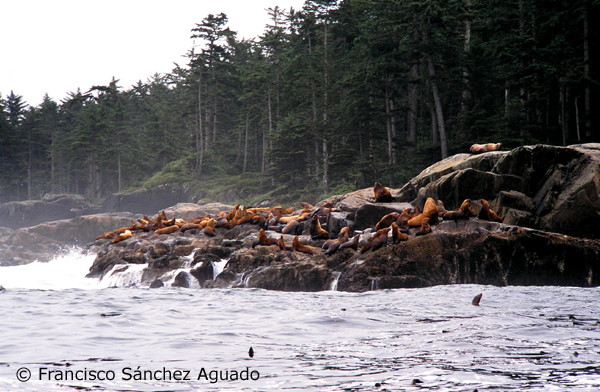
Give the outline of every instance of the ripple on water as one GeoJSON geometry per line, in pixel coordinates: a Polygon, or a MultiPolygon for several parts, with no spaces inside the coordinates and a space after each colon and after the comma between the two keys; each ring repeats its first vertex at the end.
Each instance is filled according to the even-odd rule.
{"type": "MultiPolygon", "coordinates": [[[[440,390],[503,390],[526,391],[559,390],[592,390],[600,385],[599,290],[562,287],[499,287],[464,285],[401,290],[387,290],[356,294],[335,292],[311,293],[293,293],[240,289],[206,290],[118,288],[48,290],[8,289],[2,295],[0,311],[0,355],[4,364],[0,364],[0,390],[65,390],[56,382],[17,383],[14,372],[19,367],[120,370],[124,367],[196,369],[229,369],[250,367],[260,372],[261,377],[257,382],[219,384],[218,388],[229,390],[408,390],[414,388],[440,390]],[[471,306],[471,300],[477,293],[484,293],[479,307],[471,306]],[[253,346],[254,358],[249,358],[248,349],[253,346]],[[412,386],[415,379],[423,382],[412,386]]],[[[177,383],[160,381],[76,383],[78,387],[101,391],[124,390],[167,390],[186,391],[210,389],[212,385],[195,380],[177,383]]]]}

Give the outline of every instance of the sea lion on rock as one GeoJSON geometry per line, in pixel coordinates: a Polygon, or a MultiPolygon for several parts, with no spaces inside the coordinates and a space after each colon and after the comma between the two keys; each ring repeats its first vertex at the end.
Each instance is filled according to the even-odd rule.
{"type": "Polygon", "coordinates": [[[388,233],[389,233],[391,229],[389,226],[388,228],[384,228],[376,232],[376,234],[374,235],[372,240],[370,250],[375,251],[380,248],[384,246],[387,246],[388,237],[388,233]]]}
{"type": "Polygon", "coordinates": [[[190,223],[183,225],[180,229],[181,232],[185,232],[189,230],[199,229],[202,227],[198,224],[193,223],[190,223]]]}
{"type": "Polygon", "coordinates": [[[400,213],[396,212],[393,212],[388,214],[381,218],[381,219],[377,224],[376,223],[375,230],[379,230],[383,228],[390,227],[390,226],[394,221],[395,223],[400,216],[400,213]]]}
{"type": "Polygon", "coordinates": [[[282,229],[282,233],[285,234],[290,234],[294,233],[295,234],[299,224],[297,220],[293,220],[286,224],[286,226],[282,229]]]}
{"type": "Polygon", "coordinates": [[[425,218],[422,220],[421,229],[415,233],[416,236],[420,236],[425,235],[431,233],[432,230],[429,224],[429,218],[425,218]]]}
{"type": "Polygon", "coordinates": [[[351,248],[357,251],[360,238],[360,234],[356,234],[353,238],[348,241],[345,242],[338,247],[338,250],[342,250],[347,248],[351,248]]]}
{"type": "Polygon", "coordinates": [[[321,227],[319,219],[319,217],[316,213],[312,218],[310,228],[310,233],[311,237],[313,240],[318,239],[329,239],[330,237],[329,233],[321,227]]]}
{"type": "Polygon", "coordinates": [[[407,239],[409,238],[407,234],[401,232],[399,226],[395,223],[397,222],[393,222],[391,225],[392,235],[392,239],[394,244],[397,242],[409,240],[407,239]]]}
{"type": "Polygon", "coordinates": [[[391,194],[389,190],[379,182],[376,182],[374,186],[374,195],[375,201],[380,202],[391,202],[393,199],[391,194]]]}
{"type": "Polygon", "coordinates": [[[296,251],[313,255],[313,252],[311,248],[300,243],[299,241],[299,237],[296,235],[293,240],[292,247],[294,251],[296,251]]]}
{"type": "Polygon", "coordinates": [[[124,232],[118,235],[113,239],[111,243],[114,244],[120,242],[133,236],[130,230],[125,230],[124,232]]]}
{"type": "Polygon", "coordinates": [[[325,252],[326,255],[330,255],[336,252],[340,246],[344,243],[348,241],[348,234],[349,228],[347,227],[343,227],[345,228],[342,228],[338,237],[338,239],[331,244],[330,245],[325,252]]]}
{"type": "Polygon", "coordinates": [[[480,219],[502,223],[502,218],[497,215],[494,211],[489,208],[489,204],[486,199],[481,199],[482,207],[480,211],[479,210],[478,218],[480,219]]]}
{"type": "Polygon", "coordinates": [[[287,245],[285,244],[283,236],[280,236],[279,240],[278,240],[277,244],[281,250],[285,251],[286,250],[293,250],[293,247],[287,247],[287,245]]]}
{"type": "Polygon", "coordinates": [[[500,149],[502,145],[501,143],[488,143],[486,144],[473,144],[470,148],[470,152],[473,154],[478,154],[487,152],[496,151],[500,149]]]}
{"type": "Polygon", "coordinates": [[[453,211],[448,211],[441,216],[446,220],[450,220],[467,219],[472,216],[475,216],[474,212],[470,208],[470,204],[471,200],[466,198],[458,209],[453,211]]]}
{"type": "Polygon", "coordinates": [[[178,225],[172,225],[159,229],[155,230],[155,233],[160,235],[165,234],[170,234],[180,230],[178,225]]]}
{"type": "Polygon", "coordinates": [[[472,303],[473,306],[479,306],[480,302],[480,301],[482,298],[482,293],[480,293],[473,298],[472,303]]]}
{"type": "Polygon", "coordinates": [[[421,226],[423,219],[428,218],[428,223],[432,224],[437,222],[439,211],[438,213],[438,208],[436,202],[431,198],[427,198],[423,208],[423,212],[412,218],[408,222],[409,227],[417,227],[421,226]]]}
{"type": "Polygon", "coordinates": [[[253,248],[259,245],[263,246],[278,245],[278,240],[271,238],[267,237],[266,233],[264,229],[260,229],[258,239],[252,244],[252,248],[253,248]]]}

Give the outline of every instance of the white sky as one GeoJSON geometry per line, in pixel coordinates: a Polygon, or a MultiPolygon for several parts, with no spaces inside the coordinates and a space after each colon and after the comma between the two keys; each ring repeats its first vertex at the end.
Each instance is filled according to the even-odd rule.
{"type": "Polygon", "coordinates": [[[262,34],[269,19],[266,9],[277,6],[288,11],[290,6],[297,10],[302,8],[304,0],[117,0],[0,0],[0,94],[5,99],[12,89],[15,94],[22,95],[25,102],[35,107],[40,104],[45,93],[58,102],[79,88],[84,92],[94,85],[107,85],[113,77],[120,80],[119,86],[126,89],[140,80],[144,82],[155,73],[166,73],[172,71],[175,62],[183,66],[187,64],[186,54],[192,47],[191,30],[209,14],[225,13],[228,17],[230,29],[238,32],[238,39],[257,37],[262,34]]]}

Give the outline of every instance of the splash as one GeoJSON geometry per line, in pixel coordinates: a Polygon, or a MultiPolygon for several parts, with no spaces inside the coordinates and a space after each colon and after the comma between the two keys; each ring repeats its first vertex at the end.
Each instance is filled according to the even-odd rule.
{"type": "Polygon", "coordinates": [[[52,290],[79,289],[93,289],[101,287],[98,280],[85,278],[97,254],[92,253],[87,253],[78,248],[74,248],[63,254],[59,254],[48,262],[34,262],[29,264],[17,266],[0,267],[0,285],[7,289],[29,289],[52,290]]]}

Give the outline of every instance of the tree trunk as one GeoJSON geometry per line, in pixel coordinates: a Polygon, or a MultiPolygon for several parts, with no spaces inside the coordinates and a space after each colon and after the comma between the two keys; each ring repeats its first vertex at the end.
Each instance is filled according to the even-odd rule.
{"type": "Polygon", "coordinates": [[[200,72],[199,80],[198,103],[198,123],[196,137],[196,170],[197,174],[201,174],[202,170],[203,158],[203,138],[202,131],[203,127],[202,114],[202,75],[200,72]]]}
{"type": "Polygon", "coordinates": [[[322,146],[323,145],[322,149],[323,153],[323,187],[324,193],[328,193],[328,184],[329,180],[328,175],[328,151],[327,140],[325,139],[324,138],[322,146]]]}
{"type": "Polygon", "coordinates": [[[419,65],[415,62],[411,67],[411,75],[408,88],[408,104],[409,108],[408,113],[408,125],[407,142],[412,143],[416,143],[417,125],[418,101],[418,87],[417,83],[418,75],[418,71],[419,65]]]}
{"type": "Polygon", "coordinates": [[[247,162],[248,142],[249,122],[249,109],[246,113],[245,132],[244,150],[243,169],[243,173],[245,173],[247,168],[247,162]]]}
{"type": "Polygon", "coordinates": [[[584,37],[584,78],[586,81],[586,85],[584,93],[584,107],[585,129],[585,137],[589,140],[592,136],[590,112],[591,111],[590,94],[590,69],[589,58],[590,54],[589,43],[589,18],[587,12],[586,12],[583,19],[584,37]]]}
{"type": "MultiPolygon", "coordinates": [[[[463,68],[463,87],[461,105],[461,114],[465,115],[468,109],[468,103],[470,99],[471,95],[469,88],[469,78],[470,74],[468,69],[465,65],[463,68]]],[[[466,57],[470,51],[471,33],[471,23],[470,18],[471,0],[466,0],[466,11],[467,13],[465,19],[465,33],[463,50],[466,57]]]]}
{"type": "Polygon", "coordinates": [[[388,166],[390,170],[389,174],[390,174],[389,184],[390,188],[394,186],[393,181],[393,175],[395,171],[395,148],[394,143],[395,123],[393,120],[392,108],[393,104],[389,97],[389,93],[386,88],[385,97],[386,123],[387,127],[388,151],[388,166]]]}
{"type": "Polygon", "coordinates": [[[447,136],[446,135],[444,118],[441,100],[435,78],[435,70],[433,62],[431,55],[427,55],[428,71],[430,78],[431,88],[433,96],[435,108],[437,124],[440,138],[440,140],[442,159],[448,158],[447,136]]]}

